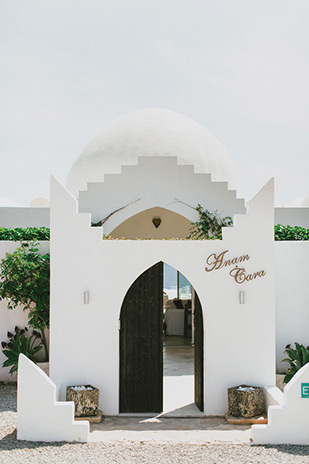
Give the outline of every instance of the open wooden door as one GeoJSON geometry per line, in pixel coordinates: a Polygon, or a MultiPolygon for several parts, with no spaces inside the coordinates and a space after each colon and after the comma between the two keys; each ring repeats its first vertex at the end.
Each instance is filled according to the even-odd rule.
{"type": "Polygon", "coordinates": [[[122,305],[120,319],[120,413],[127,413],[162,412],[163,406],[163,263],[159,262],[144,272],[132,285],[126,295],[122,305]]]}
{"type": "Polygon", "coordinates": [[[195,351],[194,360],[195,358],[194,367],[195,396],[195,403],[200,410],[200,412],[204,410],[203,386],[204,382],[204,343],[203,318],[201,304],[197,294],[194,291],[194,341],[195,351]]]}

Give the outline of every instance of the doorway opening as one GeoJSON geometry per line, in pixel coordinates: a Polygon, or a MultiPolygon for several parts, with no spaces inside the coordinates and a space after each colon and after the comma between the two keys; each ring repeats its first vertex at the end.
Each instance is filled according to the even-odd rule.
{"type": "Polygon", "coordinates": [[[159,261],[140,275],[130,287],[123,301],[120,316],[120,388],[119,407],[120,413],[160,413],[178,410],[179,412],[191,405],[190,413],[203,409],[203,321],[200,301],[196,293],[187,279],[174,269],[159,261]]]}
{"type": "Polygon", "coordinates": [[[201,311],[199,300],[190,282],[176,269],[164,263],[163,268],[163,290],[164,294],[163,305],[163,412],[168,413],[177,411],[182,414],[195,414],[194,402],[201,412],[203,407],[202,383],[199,377],[202,373],[202,366],[201,359],[203,355],[199,345],[203,341],[198,339],[198,344],[195,343],[195,335],[199,336],[199,333],[195,334],[195,328],[197,321],[199,325],[199,330],[203,332],[200,319],[201,311]]]}

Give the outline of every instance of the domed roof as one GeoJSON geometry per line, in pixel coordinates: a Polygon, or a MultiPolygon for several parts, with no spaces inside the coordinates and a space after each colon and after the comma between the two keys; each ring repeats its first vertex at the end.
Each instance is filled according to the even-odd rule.
{"type": "Polygon", "coordinates": [[[42,197],[37,197],[33,199],[32,200],[29,205],[31,207],[49,207],[50,205],[49,201],[46,198],[42,197]]]}
{"type": "Polygon", "coordinates": [[[72,166],[67,181],[67,187],[73,195],[77,196],[79,191],[87,189],[87,182],[100,182],[104,180],[104,174],[113,173],[121,173],[121,165],[137,165],[139,156],[177,156],[178,164],[193,165],[196,173],[210,173],[214,181],[227,181],[230,189],[239,190],[239,180],[235,165],[231,157],[215,137],[201,125],[195,121],[181,114],[158,108],[148,108],[123,115],[110,123],[104,128],[88,144],[72,166]]]}
{"type": "Polygon", "coordinates": [[[0,207],[18,207],[22,206],[21,204],[16,201],[6,197],[2,196],[0,196],[0,207]]]}
{"type": "Polygon", "coordinates": [[[309,207],[309,194],[308,194],[304,196],[296,199],[296,200],[291,201],[285,206],[292,207],[309,207]]]}

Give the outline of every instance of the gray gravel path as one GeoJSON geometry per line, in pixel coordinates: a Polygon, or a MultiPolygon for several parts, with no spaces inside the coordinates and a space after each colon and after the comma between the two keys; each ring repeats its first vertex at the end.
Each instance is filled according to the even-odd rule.
{"type": "Polygon", "coordinates": [[[21,441],[16,441],[16,387],[9,385],[0,385],[0,463],[6,464],[29,463],[67,464],[72,463],[102,463],[106,464],[121,463],[148,463],[155,464],[160,463],[216,464],[248,464],[252,463],[287,464],[309,463],[309,446],[254,446],[247,444],[205,444],[145,443],[141,442],[137,443],[123,442],[106,443],[98,442],[83,444],[53,443],[41,443],[21,441]]]}

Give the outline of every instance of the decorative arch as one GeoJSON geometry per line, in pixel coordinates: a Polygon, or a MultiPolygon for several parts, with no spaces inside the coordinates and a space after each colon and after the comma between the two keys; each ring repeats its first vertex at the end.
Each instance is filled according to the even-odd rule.
{"type": "Polygon", "coordinates": [[[177,213],[168,209],[156,206],[138,212],[122,222],[109,233],[113,238],[143,239],[148,238],[154,239],[175,238],[185,238],[189,236],[192,224],[192,220],[188,219],[185,215],[177,213]]]}

